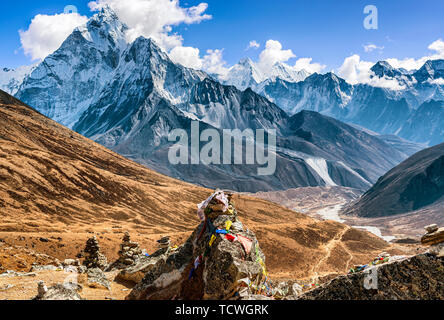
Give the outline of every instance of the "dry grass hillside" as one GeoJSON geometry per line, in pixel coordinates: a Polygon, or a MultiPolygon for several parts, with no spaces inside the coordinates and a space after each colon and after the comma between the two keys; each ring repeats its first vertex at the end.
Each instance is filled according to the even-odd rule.
{"type": "MultiPolygon", "coordinates": [[[[27,271],[34,260],[32,252],[45,254],[59,259],[72,258],[83,249],[86,239],[93,234],[97,235],[103,249],[109,260],[116,258],[119,244],[124,231],[129,230],[133,239],[149,252],[155,249],[155,241],[164,235],[170,235],[175,244],[180,244],[197,225],[196,204],[207,198],[211,191],[161,175],[133,162],[58,124],[4,93],[0,91],[0,272],[9,269],[27,271]]],[[[273,278],[307,278],[345,272],[353,263],[366,263],[381,251],[396,250],[380,239],[366,232],[356,230],[339,223],[319,221],[266,201],[237,194],[235,202],[242,221],[255,232],[267,257],[267,265],[273,278]]]]}

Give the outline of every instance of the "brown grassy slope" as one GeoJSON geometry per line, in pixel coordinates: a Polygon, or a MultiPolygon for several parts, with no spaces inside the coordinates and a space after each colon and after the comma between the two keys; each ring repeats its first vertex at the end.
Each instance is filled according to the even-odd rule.
{"type": "MultiPolygon", "coordinates": [[[[170,235],[179,245],[197,225],[196,205],[210,194],[209,190],[166,177],[124,158],[45,117],[4,93],[0,92],[0,237],[9,245],[21,246],[62,259],[71,258],[81,250],[87,238],[93,233],[97,234],[104,250],[110,260],[115,259],[123,230],[129,230],[137,242],[150,251],[155,249],[155,240],[162,235],[170,235]],[[38,240],[43,236],[49,238],[49,243],[38,240]]],[[[333,272],[343,272],[354,263],[364,263],[381,251],[388,249],[388,244],[366,232],[354,230],[342,224],[331,222],[321,222],[266,201],[239,195],[236,200],[241,220],[257,234],[267,258],[267,264],[273,277],[304,278],[310,276],[320,276],[333,272]]]]}

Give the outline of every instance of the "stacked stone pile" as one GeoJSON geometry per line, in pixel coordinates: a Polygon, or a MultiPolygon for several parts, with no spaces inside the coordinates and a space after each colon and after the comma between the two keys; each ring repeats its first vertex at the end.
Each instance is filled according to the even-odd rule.
{"type": "Polygon", "coordinates": [[[83,265],[90,269],[98,268],[102,270],[105,270],[108,266],[107,258],[100,252],[100,247],[97,239],[95,236],[89,239],[88,239],[84,250],[85,258],[83,265]]]}

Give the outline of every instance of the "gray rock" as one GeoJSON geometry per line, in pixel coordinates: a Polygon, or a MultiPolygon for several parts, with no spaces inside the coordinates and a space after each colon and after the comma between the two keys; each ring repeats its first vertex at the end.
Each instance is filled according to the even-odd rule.
{"type": "Polygon", "coordinates": [[[62,263],[63,266],[80,266],[80,261],[77,259],[65,259],[62,263]]]}
{"type": "Polygon", "coordinates": [[[110,284],[105,274],[102,270],[98,268],[93,268],[95,269],[88,269],[87,274],[87,283],[89,287],[101,289],[102,288],[110,290],[111,289],[110,284]]]}
{"type": "Polygon", "coordinates": [[[4,277],[8,278],[13,277],[36,277],[36,274],[32,272],[26,273],[18,272],[11,270],[7,270],[7,271],[1,274],[0,273],[0,277],[4,277]]]}
{"type": "Polygon", "coordinates": [[[444,243],[439,243],[441,244],[433,245],[429,250],[430,254],[434,255],[440,258],[444,258],[444,243]]]}
{"type": "Polygon", "coordinates": [[[53,265],[49,265],[43,266],[39,265],[35,265],[31,267],[31,272],[40,271],[56,271],[62,268],[58,267],[57,267],[53,265]]]}
{"type": "Polygon", "coordinates": [[[48,289],[42,281],[38,285],[38,295],[32,300],[56,300],[60,301],[71,300],[82,300],[76,289],[68,288],[63,285],[58,284],[49,288],[48,289]]]}

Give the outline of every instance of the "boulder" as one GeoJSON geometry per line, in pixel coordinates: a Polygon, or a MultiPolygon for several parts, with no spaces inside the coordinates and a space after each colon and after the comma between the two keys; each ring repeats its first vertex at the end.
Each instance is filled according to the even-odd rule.
{"type": "Polygon", "coordinates": [[[80,263],[78,259],[65,259],[62,263],[62,264],[64,267],[69,266],[80,266],[80,263]]]}
{"type": "Polygon", "coordinates": [[[444,258],[444,243],[439,243],[441,244],[434,245],[430,247],[429,253],[430,253],[440,258],[444,258]]]}
{"type": "Polygon", "coordinates": [[[439,244],[444,242],[444,228],[439,228],[439,229],[431,233],[429,233],[425,235],[421,238],[421,243],[425,245],[434,245],[439,244]]]}
{"type": "Polygon", "coordinates": [[[146,274],[155,268],[158,264],[160,260],[166,260],[166,255],[167,250],[161,249],[152,255],[148,257],[141,257],[135,265],[128,267],[123,270],[117,275],[115,280],[118,281],[128,282],[136,284],[142,281],[146,274]]]}
{"type": "Polygon", "coordinates": [[[101,289],[105,289],[109,290],[111,289],[110,284],[105,274],[101,269],[97,268],[92,268],[94,269],[88,269],[86,274],[87,280],[87,285],[91,288],[101,289]]]}
{"type": "MultiPolygon", "coordinates": [[[[184,300],[225,300],[239,297],[239,291],[243,289],[241,280],[246,279],[257,287],[261,287],[265,279],[265,258],[254,233],[246,229],[238,219],[233,207],[224,209],[220,205],[210,210],[201,204],[198,209],[205,212],[205,220],[195,230],[185,243],[175,250],[169,250],[157,257],[151,257],[145,266],[147,273],[126,298],[128,300],[169,300],[173,299],[184,300]],[[229,236],[223,233],[227,226],[231,226],[229,236]]],[[[205,203],[213,205],[211,200],[205,203]]],[[[254,292],[250,292],[249,297],[254,292]]]]}
{"type": "Polygon", "coordinates": [[[58,284],[49,288],[48,289],[42,280],[38,284],[38,295],[32,300],[55,300],[59,301],[72,300],[82,300],[76,289],[72,288],[62,285],[58,284]]]}

